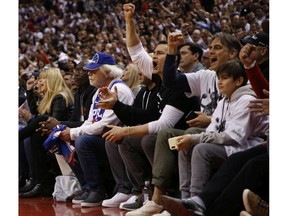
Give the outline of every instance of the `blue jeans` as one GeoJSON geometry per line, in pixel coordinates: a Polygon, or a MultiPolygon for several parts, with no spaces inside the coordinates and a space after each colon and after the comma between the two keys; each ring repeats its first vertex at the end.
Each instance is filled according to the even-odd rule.
{"type": "MultiPolygon", "coordinates": [[[[84,178],[86,182],[85,188],[102,193],[106,193],[104,181],[105,181],[105,176],[104,174],[105,166],[108,162],[107,155],[105,149],[105,140],[101,136],[93,135],[81,135],[75,139],[75,147],[81,167],[83,171],[84,178]]],[[[75,173],[76,177],[82,174],[80,173],[75,173]]]]}

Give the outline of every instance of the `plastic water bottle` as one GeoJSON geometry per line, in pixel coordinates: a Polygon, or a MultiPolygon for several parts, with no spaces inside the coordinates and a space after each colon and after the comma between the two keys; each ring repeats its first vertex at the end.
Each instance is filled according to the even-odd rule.
{"type": "Polygon", "coordinates": [[[144,202],[145,202],[151,199],[151,188],[150,181],[145,181],[143,190],[143,194],[144,202]]]}

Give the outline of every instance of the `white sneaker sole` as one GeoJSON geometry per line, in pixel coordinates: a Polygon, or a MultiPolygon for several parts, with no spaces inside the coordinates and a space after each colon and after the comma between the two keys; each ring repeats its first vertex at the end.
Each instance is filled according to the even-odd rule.
{"type": "Polygon", "coordinates": [[[84,201],[82,200],[72,200],[72,203],[75,204],[80,204],[84,201]]]}
{"type": "Polygon", "coordinates": [[[81,202],[81,207],[97,207],[102,205],[102,200],[101,202],[95,203],[89,203],[81,202]]]}
{"type": "Polygon", "coordinates": [[[107,203],[109,204],[102,202],[102,206],[104,207],[113,208],[118,208],[120,204],[111,204],[107,203]]]}

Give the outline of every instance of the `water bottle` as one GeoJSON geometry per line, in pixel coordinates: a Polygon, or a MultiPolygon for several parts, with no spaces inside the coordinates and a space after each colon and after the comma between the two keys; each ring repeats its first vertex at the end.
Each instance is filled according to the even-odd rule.
{"type": "Polygon", "coordinates": [[[144,203],[149,200],[151,199],[151,188],[150,181],[145,181],[144,185],[143,192],[144,203]]]}

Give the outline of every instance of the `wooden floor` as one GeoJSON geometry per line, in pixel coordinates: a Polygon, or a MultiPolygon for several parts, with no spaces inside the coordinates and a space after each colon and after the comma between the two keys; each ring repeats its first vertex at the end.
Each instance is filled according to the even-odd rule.
{"type": "Polygon", "coordinates": [[[124,216],[126,211],[121,210],[118,208],[107,208],[101,207],[85,208],[81,208],[80,205],[76,205],[71,203],[55,202],[52,197],[50,198],[39,198],[23,199],[19,199],[19,216],[75,216],[102,216],[106,215],[113,216],[124,216]]]}

